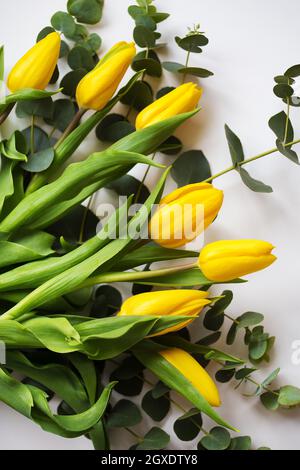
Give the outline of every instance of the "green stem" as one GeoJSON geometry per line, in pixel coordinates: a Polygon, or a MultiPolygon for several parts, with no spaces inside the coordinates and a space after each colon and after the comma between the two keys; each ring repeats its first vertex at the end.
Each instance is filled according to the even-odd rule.
{"type": "MultiPolygon", "coordinates": [[[[233,165],[218,173],[203,181],[204,183],[206,182],[210,182],[219,177],[230,172],[230,171],[234,170],[238,167],[241,167],[247,164],[264,157],[272,154],[278,152],[278,148],[276,147],[245,160],[241,162],[238,162],[237,165],[233,165]]],[[[296,144],[300,143],[300,139],[298,139],[291,142],[283,144],[284,147],[290,147],[296,144]]]]}
{"type": "MultiPolygon", "coordinates": [[[[189,51],[187,55],[185,66],[186,69],[188,66],[191,53],[191,51],[189,51]]],[[[187,73],[185,72],[183,76],[182,83],[183,84],[184,84],[186,79],[187,73]]]]}
{"type": "Polygon", "coordinates": [[[106,273],[91,277],[81,284],[79,288],[84,288],[93,286],[99,284],[103,283],[124,282],[133,282],[141,280],[145,280],[150,279],[154,277],[162,277],[168,275],[173,274],[193,268],[197,266],[197,262],[192,264],[158,270],[149,271],[127,272],[118,272],[106,273]]]}
{"type": "Polygon", "coordinates": [[[89,201],[87,205],[84,210],[84,214],[82,220],[80,229],[79,242],[81,244],[83,243],[83,239],[85,226],[87,217],[94,198],[94,195],[92,195],[89,199],[89,201]]]}
{"type": "Polygon", "coordinates": [[[57,126],[53,126],[52,130],[51,131],[48,136],[49,138],[50,140],[51,138],[55,132],[57,128],[55,127],[57,126]]]}
{"type": "MultiPolygon", "coordinates": [[[[248,381],[253,384],[257,386],[257,387],[261,387],[261,384],[256,381],[249,376],[244,380],[248,381]]],[[[279,393],[269,388],[270,387],[263,386],[262,388],[266,391],[273,394],[274,395],[278,397],[279,395],[279,393]]]]}
{"type": "MultiPolygon", "coordinates": [[[[151,168],[149,164],[146,170],[143,178],[141,182],[134,200],[134,204],[136,204],[138,202],[143,186],[151,168]]],[[[154,160],[156,155],[156,151],[152,156],[151,159],[154,160]]]]}
{"type": "Polygon", "coordinates": [[[66,138],[78,125],[82,117],[87,111],[87,109],[79,109],[70,123],[60,138],[56,143],[54,148],[57,149],[59,146],[66,138]]]}
{"type": "Polygon", "coordinates": [[[132,430],[130,428],[126,427],[124,429],[133,436],[140,442],[144,441],[143,440],[141,436],[140,436],[132,430]]]}

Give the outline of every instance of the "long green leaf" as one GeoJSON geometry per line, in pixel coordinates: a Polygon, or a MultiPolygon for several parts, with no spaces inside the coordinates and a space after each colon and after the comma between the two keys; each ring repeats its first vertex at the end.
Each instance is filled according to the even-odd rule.
{"type": "Polygon", "coordinates": [[[133,352],[137,359],[143,364],[171,389],[174,390],[183,396],[192,403],[195,407],[208,416],[220,425],[233,430],[237,430],[224,421],[215,410],[211,407],[207,401],[184,375],[158,353],[161,348],[153,343],[146,341],[133,348],[133,352]]]}
{"type": "Polygon", "coordinates": [[[33,405],[33,400],[31,395],[26,386],[15,379],[0,369],[0,400],[5,403],[9,406],[25,416],[29,418],[31,415],[31,409],[33,405]]]}
{"type": "Polygon", "coordinates": [[[131,88],[134,84],[141,76],[143,72],[137,72],[130,80],[126,86],[120,90],[118,94],[110,101],[104,109],[95,113],[80,125],[59,144],[55,151],[55,157],[50,168],[44,172],[34,177],[27,190],[27,194],[35,191],[45,184],[62,164],[67,161],[96,125],[102,121],[102,120],[120,100],[131,88]]]}
{"type": "Polygon", "coordinates": [[[24,235],[16,238],[12,241],[0,241],[0,267],[24,263],[24,262],[38,259],[46,257],[53,253],[51,247],[54,241],[54,237],[48,233],[42,232],[37,232],[24,235]]]}
{"type": "MultiPolygon", "coordinates": [[[[52,257],[45,260],[37,261],[23,265],[0,275],[0,291],[16,289],[22,289],[35,288],[55,276],[80,263],[95,253],[103,247],[110,241],[110,237],[118,228],[120,223],[126,223],[128,207],[132,199],[128,199],[126,203],[109,218],[108,222],[96,236],[87,241],[77,248],[63,256],[57,257],[52,257]]],[[[0,248],[1,250],[1,241],[0,248]]]]}

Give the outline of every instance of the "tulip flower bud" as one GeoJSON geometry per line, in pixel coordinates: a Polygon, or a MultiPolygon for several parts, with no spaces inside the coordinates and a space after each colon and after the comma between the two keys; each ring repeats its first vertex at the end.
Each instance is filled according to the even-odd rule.
{"type": "Polygon", "coordinates": [[[134,43],[119,42],[115,45],[100,61],[94,69],[81,79],[77,87],[76,98],[80,108],[99,110],[103,109],[114,94],[132,61],[136,53],[136,49],[134,43]]]}
{"type": "Polygon", "coordinates": [[[191,111],[195,109],[202,95],[202,89],[198,87],[195,83],[188,83],[182,85],[151,104],[139,113],[136,120],[136,129],[142,129],[156,123],[176,115],[191,111]]]}
{"type": "Polygon", "coordinates": [[[214,382],[202,366],[187,352],[178,348],[172,348],[163,350],[159,353],[164,359],[181,372],[185,377],[198,391],[208,402],[212,406],[217,407],[221,405],[221,402],[218,390],[214,382]]]}
{"type": "MultiPolygon", "coordinates": [[[[144,293],[128,298],[123,304],[118,315],[137,316],[143,315],[154,316],[166,316],[170,315],[179,316],[194,316],[201,313],[203,308],[210,303],[207,292],[196,290],[168,290],[164,291],[160,291],[144,293]]],[[[191,320],[167,329],[157,335],[164,334],[182,329],[192,321],[191,320]]]]}
{"type": "Polygon", "coordinates": [[[180,247],[193,240],[209,226],[216,217],[222,205],[223,199],[223,192],[215,188],[210,184],[206,183],[196,183],[179,188],[162,199],[158,209],[150,221],[150,236],[156,243],[164,247],[171,248],[175,248],[180,247]]]}
{"type": "Polygon", "coordinates": [[[268,242],[256,240],[227,240],[225,241],[219,241],[211,243],[204,247],[199,256],[199,264],[200,268],[206,277],[212,281],[223,282],[229,281],[234,279],[263,269],[271,265],[277,258],[271,253],[274,247],[268,242]]]}
{"type": "Polygon", "coordinates": [[[43,90],[49,83],[52,77],[59,57],[61,40],[60,35],[56,32],[54,32],[49,34],[43,39],[34,45],[15,65],[8,76],[7,85],[10,91],[13,92],[23,89],[29,88],[43,90]]]}

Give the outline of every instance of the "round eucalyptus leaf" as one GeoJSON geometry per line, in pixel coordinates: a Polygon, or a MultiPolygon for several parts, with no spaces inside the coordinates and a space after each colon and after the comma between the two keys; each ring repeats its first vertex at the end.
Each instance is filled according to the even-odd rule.
{"type": "Polygon", "coordinates": [[[136,81],[133,85],[129,90],[123,97],[121,100],[122,103],[132,107],[137,110],[140,111],[149,105],[153,102],[153,92],[151,86],[147,82],[143,81],[136,81]]]}
{"type": "Polygon", "coordinates": [[[118,179],[113,181],[109,184],[106,187],[117,192],[121,196],[126,196],[128,197],[132,195],[136,195],[139,190],[140,194],[137,203],[142,204],[146,201],[150,194],[149,190],[144,184],[141,186],[141,182],[134,177],[130,175],[125,175],[118,179]],[[140,191],[140,186],[142,187],[140,191]]]}
{"type": "Polygon", "coordinates": [[[66,57],[68,54],[70,50],[70,48],[68,44],[64,41],[62,39],[60,49],[60,58],[66,57]]]}
{"type": "Polygon", "coordinates": [[[75,97],[76,91],[77,86],[80,81],[86,74],[86,70],[82,69],[78,69],[70,72],[65,75],[60,84],[60,87],[63,88],[62,93],[68,96],[75,97]]]}
{"type": "Polygon", "coordinates": [[[68,0],[67,6],[68,10],[71,15],[75,16],[78,22],[86,24],[94,24],[98,23],[101,19],[102,15],[104,0],[68,0]]]}
{"type": "Polygon", "coordinates": [[[300,403],[300,388],[298,388],[294,386],[285,386],[280,389],[279,395],[278,402],[281,406],[285,406],[289,407],[298,406],[300,403]]]}
{"type": "Polygon", "coordinates": [[[180,47],[186,51],[194,53],[201,53],[202,51],[201,47],[206,46],[209,42],[207,38],[202,34],[190,34],[183,38],[177,37],[175,39],[177,43],[180,47]]]}
{"type": "Polygon", "coordinates": [[[229,330],[226,338],[226,342],[228,345],[232,345],[234,342],[236,338],[237,332],[238,331],[236,323],[233,323],[229,330]]]}
{"type": "Polygon", "coordinates": [[[274,76],[274,81],[278,84],[285,84],[289,85],[295,83],[295,80],[292,79],[287,76],[283,75],[279,75],[275,77],[274,76]]]}
{"type": "Polygon", "coordinates": [[[40,31],[40,32],[37,37],[36,42],[38,42],[45,38],[48,35],[55,31],[54,27],[48,26],[44,28],[40,31]]]}
{"type": "Polygon", "coordinates": [[[168,445],[170,441],[170,437],[166,432],[159,428],[155,427],[153,427],[144,437],[144,441],[137,445],[137,450],[158,450],[163,449],[168,445]]]}
{"type": "Polygon", "coordinates": [[[251,375],[252,373],[256,371],[257,370],[253,368],[249,368],[245,367],[247,368],[243,368],[237,371],[235,375],[236,380],[242,380],[251,375]]]}
{"type": "Polygon", "coordinates": [[[121,364],[114,370],[113,374],[114,380],[129,380],[133,378],[137,378],[136,376],[142,373],[144,369],[144,367],[134,356],[130,356],[125,358],[121,364]]]}
{"type": "Polygon", "coordinates": [[[215,375],[216,380],[221,383],[226,383],[228,382],[234,377],[235,373],[235,369],[224,369],[217,371],[215,375]]]}
{"type": "Polygon", "coordinates": [[[147,75],[157,77],[161,77],[162,73],[162,67],[159,59],[157,55],[154,51],[150,51],[148,57],[147,57],[145,52],[144,51],[142,52],[137,54],[134,59],[132,65],[133,70],[137,72],[138,71],[145,70],[147,75]]]}
{"type": "Polygon", "coordinates": [[[51,118],[53,111],[53,102],[51,97],[48,98],[40,99],[24,101],[17,102],[16,113],[18,118],[27,118],[33,116],[47,118],[51,118]]]}
{"type": "Polygon", "coordinates": [[[222,334],[219,330],[218,332],[213,333],[202,338],[197,343],[197,344],[207,346],[209,346],[216,343],[220,338],[222,334]]]}
{"type": "Polygon", "coordinates": [[[247,312],[237,318],[238,326],[238,328],[245,328],[256,325],[260,323],[264,320],[264,316],[262,314],[255,312],[247,312]]]}
{"type": "Polygon", "coordinates": [[[69,14],[65,12],[59,11],[53,15],[51,19],[51,23],[52,25],[55,30],[60,31],[67,37],[71,36],[75,33],[76,25],[73,17],[69,14]]]}
{"type": "Polygon", "coordinates": [[[290,120],[287,115],[284,111],[281,111],[281,112],[271,117],[269,121],[269,126],[274,133],[281,142],[284,142],[286,136],[287,142],[292,142],[294,138],[294,131],[290,120]],[[287,122],[288,126],[286,127],[287,122]]]}
{"type": "Polygon", "coordinates": [[[190,184],[200,182],[205,180],[211,176],[211,171],[209,163],[202,151],[198,150],[191,150],[182,154],[181,154],[172,166],[171,175],[178,185],[180,187],[190,184]]]}
{"type": "Polygon", "coordinates": [[[220,427],[216,427],[211,430],[209,434],[201,439],[201,444],[205,449],[210,450],[225,450],[229,447],[231,440],[229,432],[225,429],[220,427]]]}
{"type": "Polygon", "coordinates": [[[69,52],[68,57],[68,63],[71,69],[75,70],[80,69],[84,69],[88,71],[90,71],[94,68],[95,64],[92,53],[87,49],[84,47],[80,46],[76,46],[69,52]]]}
{"type": "Polygon", "coordinates": [[[80,237],[81,226],[83,218],[85,218],[85,222],[83,236],[83,241],[85,241],[96,235],[96,231],[99,220],[94,214],[94,213],[85,207],[80,205],[78,205],[63,217],[46,229],[48,232],[54,235],[58,239],[62,236],[70,243],[77,243],[80,237]]]}
{"type": "Polygon", "coordinates": [[[72,120],[76,113],[76,109],[74,104],[71,100],[67,99],[58,99],[53,104],[53,113],[50,119],[45,119],[46,123],[53,126],[58,129],[63,133],[67,127],[72,120]]]}
{"type": "Polygon", "coordinates": [[[156,39],[154,34],[153,31],[142,25],[140,25],[135,27],[133,34],[134,39],[137,45],[142,48],[147,48],[149,49],[155,46],[156,39]]]}
{"type": "Polygon", "coordinates": [[[54,157],[54,150],[51,146],[51,148],[45,149],[35,153],[29,156],[27,162],[21,164],[21,167],[28,172],[37,173],[41,172],[45,170],[50,166],[53,161],[54,157]]]}
{"type": "Polygon", "coordinates": [[[123,115],[115,114],[114,113],[105,117],[96,128],[96,135],[99,140],[111,142],[115,142],[135,131],[134,127],[123,115]]]}
{"type": "Polygon", "coordinates": [[[131,401],[122,399],[113,407],[108,416],[106,423],[108,427],[113,428],[118,428],[129,427],[134,426],[138,424],[142,421],[142,416],[140,411],[138,407],[131,401]]]}
{"type": "Polygon", "coordinates": [[[224,313],[219,314],[215,314],[212,310],[209,310],[205,315],[204,317],[203,324],[205,328],[211,331],[218,331],[222,326],[224,322],[224,313]]]}
{"type": "Polygon", "coordinates": [[[200,432],[202,427],[202,417],[200,412],[196,409],[192,409],[186,413],[175,421],[174,426],[174,431],[178,438],[182,441],[190,441],[196,438],[200,432]]]}
{"type": "Polygon", "coordinates": [[[122,302],[122,297],[119,291],[115,288],[109,285],[102,285],[97,289],[95,293],[95,297],[91,311],[90,316],[97,318],[101,318],[113,315],[120,309],[122,302]]]}
{"type": "Polygon", "coordinates": [[[296,78],[300,76],[300,64],[296,64],[298,65],[295,65],[286,70],[287,71],[283,74],[286,76],[292,78],[296,78]]]}
{"type": "Polygon", "coordinates": [[[89,37],[85,39],[85,40],[82,44],[83,46],[88,48],[91,52],[96,53],[100,49],[102,42],[102,40],[100,36],[96,33],[92,33],[89,37]]]}
{"type": "Polygon", "coordinates": [[[49,83],[52,84],[58,83],[57,82],[59,78],[59,70],[57,65],[56,65],[52,76],[49,83]]]}
{"type": "Polygon", "coordinates": [[[154,421],[158,422],[164,419],[168,413],[170,409],[170,401],[168,397],[162,396],[158,398],[154,398],[151,390],[144,395],[142,402],[142,408],[154,421]]]}
{"type": "Polygon", "coordinates": [[[155,31],[156,27],[156,23],[152,17],[145,13],[138,15],[135,18],[136,27],[137,26],[142,26],[148,29],[148,30],[155,31]]]}
{"type": "Polygon", "coordinates": [[[181,141],[176,137],[174,136],[170,136],[158,149],[158,151],[164,154],[169,155],[176,155],[180,152],[182,151],[183,145],[181,141]]]}
{"type": "MultiPolygon", "coordinates": [[[[121,395],[128,396],[138,396],[141,392],[143,388],[143,379],[142,379],[138,377],[134,377],[128,380],[121,380],[115,385],[114,390],[121,394],[121,395]]],[[[115,380],[113,375],[112,374],[111,379],[111,380],[115,380]]]]}
{"type": "Polygon", "coordinates": [[[175,90],[175,87],[165,87],[161,89],[157,92],[156,98],[158,99],[161,98],[172,91],[175,90]]]}
{"type": "Polygon", "coordinates": [[[213,72],[210,71],[206,69],[197,67],[184,67],[178,70],[178,72],[182,74],[190,75],[202,78],[206,78],[214,75],[213,72]]]}
{"type": "MultiPolygon", "coordinates": [[[[38,152],[47,149],[52,146],[52,142],[49,138],[47,134],[44,130],[37,126],[34,126],[33,129],[33,148],[34,146],[33,153],[38,152]]],[[[22,133],[25,138],[27,148],[31,150],[32,141],[31,136],[32,138],[32,129],[33,128],[29,127],[22,131],[22,133]]]]}
{"type": "Polygon", "coordinates": [[[167,395],[170,390],[163,382],[159,381],[154,387],[151,392],[154,399],[157,399],[161,397],[167,395]]]}
{"type": "Polygon", "coordinates": [[[76,24],[75,32],[74,33],[70,39],[75,42],[77,43],[82,40],[87,38],[89,34],[89,32],[87,28],[83,25],[81,24],[76,24]]]}
{"type": "Polygon", "coordinates": [[[263,357],[267,351],[268,345],[268,344],[267,340],[264,340],[260,341],[250,341],[249,348],[249,355],[251,360],[257,361],[263,358],[263,357]]]}
{"type": "Polygon", "coordinates": [[[282,98],[290,97],[294,94],[294,90],[293,89],[290,85],[286,84],[277,84],[273,89],[274,93],[277,97],[282,98]]]}
{"type": "Polygon", "coordinates": [[[251,444],[252,446],[251,438],[248,436],[237,436],[239,437],[232,438],[231,441],[229,449],[231,451],[247,451],[251,450],[251,444]]]}
{"type": "Polygon", "coordinates": [[[166,61],[162,63],[163,68],[168,71],[173,73],[177,73],[185,67],[184,65],[176,62],[175,62],[166,61]]]}
{"type": "Polygon", "coordinates": [[[279,407],[278,399],[278,395],[274,393],[268,392],[266,392],[260,395],[260,400],[264,407],[269,410],[272,411],[276,411],[279,407]]]}

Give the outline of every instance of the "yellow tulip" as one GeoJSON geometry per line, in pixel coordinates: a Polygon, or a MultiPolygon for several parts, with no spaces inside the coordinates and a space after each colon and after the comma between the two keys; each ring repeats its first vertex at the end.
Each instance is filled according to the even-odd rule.
{"type": "Polygon", "coordinates": [[[201,233],[211,224],[216,217],[223,203],[223,192],[215,188],[210,184],[206,183],[196,183],[179,188],[161,200],[158,210],[154,215],[151,220],[149,228],[151,238],[158,244],[164,247],[171,248],[176,248],[182,246],[196,238],[201,233]]]}
{"type": "Polygon", "coordinates": [[[198,87],[195,83],[188,83],[180,86],[154,102],[139,113],[136,120],[136,129],[142,129],[151,125],[182,113],[191,111],[195,109],[202,95],[202,89],[198,87]]]}
{"type": "Polygon", "coordinates": [[[30,88],[44,90],[50,81],[54,72],[59,57],[61,40],[60,35],[56,32],[54,32],[49,34],[43,39],[34,45],[15,65],[8,76],[7,85],[10,91],[13,92],[23,89],[30,88]]]}
{"type": "Polygon", "coordinates": [[[182,373],[185,377],[198,391],[208,402],[212,406],[217,407],[221,405],[220,395],[214,382],[202,366],[187,352],[178,348],[171,348],[160,351],[160,355],[173,366],[182,373]]]}
{"type": "Polygon", "coordinates": [[[219,282],[225,282],[263,269],[271,265],[277,258],[271,253],[274,247],[268,242],[256,240],[227,240],[225,241],[219,241],[211,243],[204,247],[199,256],[199,265],[201,270],[208,279],[219,282]]]}
{"type": "MultiPolygon", "coordinates": [[[[194,316],[200,314],[203,308],[211,302],[207,299],[208,293],[203,291],[186,289],[188,290],[171,290],[143,293],[129,298],[124,302],[118,315],[137,316],[143,315],[154,316],[166,316],[170,315],[179,316],[194,316]]],[[[181,323],[182,324],[169,328],[158,334],[159,335],[179,330],[189,324],[192,320],[181,323]]]]}
{"type": "Polygon", "coordinates": [[[99,110],[103,109],[114,94],[118,87],[133,59],[136,53],[136,49],[134,43],[121,42],[114,45],[111,49],[103,58],[92,71],[87,74],[78,84],[76,92],[76,98],[80,108],[99,110]]]}

